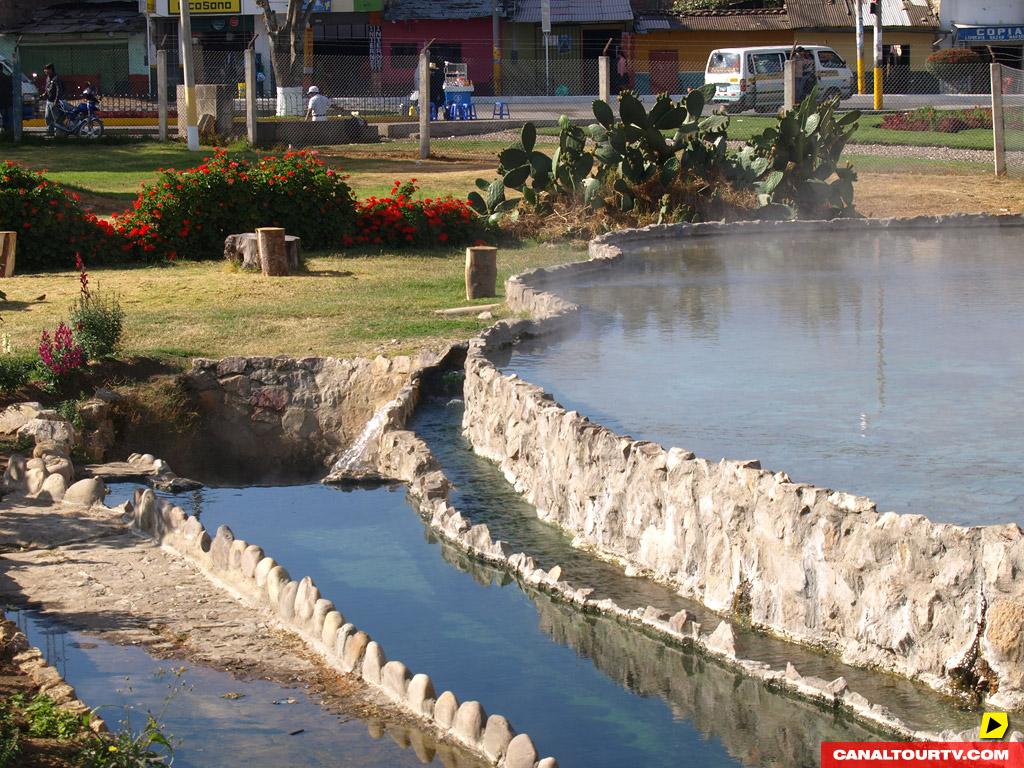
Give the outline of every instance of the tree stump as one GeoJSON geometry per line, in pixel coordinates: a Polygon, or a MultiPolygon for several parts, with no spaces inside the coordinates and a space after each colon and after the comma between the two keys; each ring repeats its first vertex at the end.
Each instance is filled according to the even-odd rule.
{"type": "Polygon", "coordinates": [[[17,236],[17,233],[13,231],[0,231],[0,277],[10,277],[14,274],[17,236]]]}
{"type": "MultiPolygon", "coordinates": [[[[259,252],[257,235],[253,233],[230,234],[225,238],[224,251],[224,258],[247,270],[263,270],[259,252]]],[[[285,245],[290,273],[299,271],[301,258],[301,240],[298,236],[285,234],[285,245]]]]}
{"type": "Polygon", "coordinates": [[[497,248],[489,246],[475,246],[467,248],[465,272],[466,294],[467,300],[496,296],[497,263],[496,265],[497,248]]]}
{"type": "Polygon", "coordinates": [[[286,246],[285,229],[277,227],[263,227],[256,230],[262,273],[267,276],[287,276],[289,273],[286,246]]]}

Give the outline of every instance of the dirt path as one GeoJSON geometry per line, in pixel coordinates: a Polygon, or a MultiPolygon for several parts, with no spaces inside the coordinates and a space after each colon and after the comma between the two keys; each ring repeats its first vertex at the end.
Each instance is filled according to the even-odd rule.
{"type": "MultiPolygon", "coordinates": [[[[217,586],[187,561],[128,530],[117,512],[95,509],[89,512],[5,500],[0,503],[0,597],[11,604],[36,606],[65,624],[99,635],[110,642],[140,646],[158,658],[183,658],[248,679],[263,678],[290,687],[308,687],[331,711],[380,723],[399,732],[417,728],[413,721],[372,692],[362,681],[330,670],[300,639],[281,628],[268,610],[246,603],[217,586]]],[[[422,740],[448,765],[475,766],[479,763],[447,745],[437,745],[435,737],[424,732],[422,740]]]]}

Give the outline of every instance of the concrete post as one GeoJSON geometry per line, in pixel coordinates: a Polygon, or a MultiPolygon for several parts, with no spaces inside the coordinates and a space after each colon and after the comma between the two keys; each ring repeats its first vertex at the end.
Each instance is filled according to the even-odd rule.
{"type": "Polygon", "coordinates": [[[1002,87],[1002,65],[998,63],[992,63],[990,67],[991,87],[991,103],[992,111],[995,175],[1000,176],[1005,175],[1006,171],[1005,156],[1005,128],[1002,87]]]}
{"type": "Polygon", "coordinates": [[[882,40],[883,32],[881,13],[881,2],[875,4],[873,45],[874,61],[874,94],[873,105],[875,110],[882,110],[884,106],[883,63],[883,44],[882,40]]]}
{"type": "Polygon", "coordinates": [[[12,59],[12,95],[10,107],[11,111],[11,132],[14,143],[21,143],[23,127],[23,105],[21,83],[21,70],[19,49],[15,48],[12,59]]]}
{"type": "Polygon", "coordinates": [[[159,141],[164,142],[168,141],[168,83],[167,60],[167,51],[162,49],[156,52],[156,86],[158,106],[158,133],[159,141]]]}
{"type": "Polygon", "coordinates": [[[599,98],[607,103],[611,104],[611,78],[610,57],[601,55],[598,59],[599,73],[599,98]]]}
{"type": "Polygon", "coordinates": [[[257,88],[256,73],[255,50],[250,47],[245,50],[244,57],[245,79],[245,105],[247,136],[250,146],[255,146],[257,142],[257,123],[256,94],[257,88]]]}
{"type": "Polygon", "coordinates": [[[797,62],[792,58],[785,61],[784,66],[784,110],[788,112],[795,108],[798,100],[797,87],[797,79],[796,70],[797,62]]]}
{"type": "MultiPolygon", "coordinates": [[[[189,151],[197,151],[199,147],[198,113],[197,108],[195,87],[196,83],[195,76],[190,18],[189,0],[180,0],[179,38],[181,45],[184,92],[185,119],[187,144],[189,151]]],[[[182,117],[179,113],[179,125],[182,117]]]]}
{"type": "Polygon", "coordinates": [[[429,58],[429,47],[420,52],[418,72],[419,88],[419,118],[420,140],[420,158],[427,159],[430,155],[430,81],[429,58]]]}

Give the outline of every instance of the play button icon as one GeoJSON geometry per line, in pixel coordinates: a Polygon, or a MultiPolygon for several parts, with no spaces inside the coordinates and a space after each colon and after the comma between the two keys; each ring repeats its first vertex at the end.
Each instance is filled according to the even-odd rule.
{"type": "Polygon", "coordinates": [[[1008,714],[1004,712],[986,712],[983,716],[978,736],[982,739],[998,739],[1004,736],[1008,728],[1008,714]]]}

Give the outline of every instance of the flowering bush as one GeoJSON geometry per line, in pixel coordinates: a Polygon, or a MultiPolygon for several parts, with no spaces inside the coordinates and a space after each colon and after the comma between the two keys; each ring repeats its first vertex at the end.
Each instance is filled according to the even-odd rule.
{"type": "MultiPolygon", "coordinates": [[[[978,107],[955,110],[943,110],[932,107],[923,107],[909,112],[887,114],[880,124],[881,128],[900,131],[934,131],[946,133],[955,133],[970,129],[992,129],[992,112],[990,108],[978,107]]],[[[1016,129],[1024,128],[1024,119],[1018,114],[1006,114],[1006,127],[1016,129]]]]}
{"type": "Polygon", "coordinates": [[[108,297],[93,293],[89,287],[89,277],[81,257],[76,255],[76,265],[80,273],[80,294],[71,311],[71,318],[75,340],[80,343],[89,359],[99,359],[113,355],[119,346],[123,332],[124,311],[116,297],[108,297]]]}
{"type": "Polygon", "coordinates": [[[38,348],[42,377],[52,387],[58,385],[86,364],[86,354],[83,346],[74,340],[71,328],[61,320],[52,338],[48,331],[43,330],[38,348]]]}
{"type": "Polygon", "coordinates": [[[47,179],[40,173],[7,161],[0,165],[0,230],[16,231],[18,235],[17,263],[20,270],[66,269],[77,251],[94,263],[109,262],[117,253],[117,236],[110,224],[83,210],[78,195],[47,179]]]}
{"type": "Polygon", "coordinates": [[[115,219],[115,228],[127,238],[121,250],[147,260],[166,259],[173,260],[185,254],[192,259],[221,258],[224,238],[229,234],[250,231],[261,226],[280,226],[303,239],[308,247],[337,242],[352,229],[355,211],[353,195],[343,176],[330,169],[312,151],[289,152],[281,157],[265,157],[256,164],[230,158],[224,150],[220,150],[195,168],[182,171],[160,169],[157,181],[144,187],[130,210],[115,219]]]}
{"type": "Polygon", "coordinates": [[[413,199],[419,188],[413,179],[405,183],[395,180],[389,196],[381,197],[372,196],[358,203],[355,233],[343,235],[342,244],[346,246],[361,245],[396,247],[421,247],[454,246],[475,242],[483,232],[480,220],[474,215],[467,201],[448,196],[435,198],[413,199]]]}

